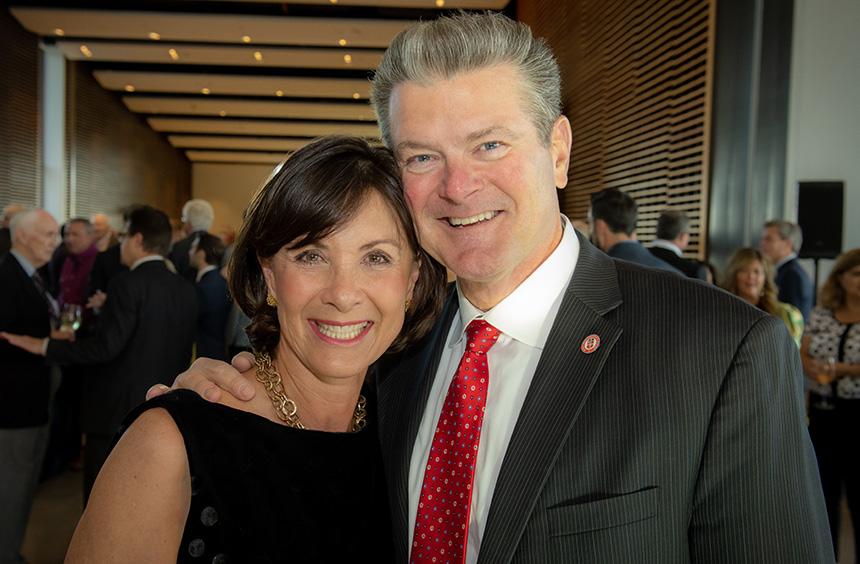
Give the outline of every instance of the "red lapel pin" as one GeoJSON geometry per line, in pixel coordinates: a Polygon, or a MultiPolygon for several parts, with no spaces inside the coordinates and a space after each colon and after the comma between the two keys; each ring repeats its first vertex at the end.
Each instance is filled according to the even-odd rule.
{"type": "Polygon", "coordinates": [[[593,352],[598,348],[600,343],[600,339],[598,335],[592,334],[584,339],[581,345],[581,351],[586,354],[589,354],[593,352]]]}

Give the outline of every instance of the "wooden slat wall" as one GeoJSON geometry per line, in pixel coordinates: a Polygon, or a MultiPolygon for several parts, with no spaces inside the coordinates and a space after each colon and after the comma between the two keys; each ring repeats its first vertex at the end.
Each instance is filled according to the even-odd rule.
{"type": "Polygon", "coordinates": [[[705,258],[708,209],[708,171],[715,0],[606,0],[599,2],[568,0],[561,5],[551,0],[519,0],[517,18],[531,26],[535,33],[548,39],[559,62],[563,80],[563,105],[573,127],[573,144],[568,187],[559,193],[561,208],[572,219],[586,219],[591,194],[612,186],[627,192],[639,203],[638,238],[646,244],[654,239],[657,219],[664,208],[683,209],[692,220],[691,243],[685,254],[705,258]]]}
{"type": "Polygon", "coordinates": [[[5,9],[0,9],[0,41],[4,55],[0,59],[0,128],[0,210],[10,203],[37,207],[42,205],[41,178],[41,152],[39,132],[40,125],[38,108],[40,76],[41,70],[37,38],[23,29],[5,9]]]}
{"type": "Polygon", "coordinates": [[[122,212],[131,204],[147,204],[162,210],[173,218],[179,219],[182,205],[191,197],[191,166],[182,152],[172,147],[163,136],[155,132],[138,116],[129,112],[117,95],[100,87],[86,66],[71,61],[68,65],[67,130],[67,146],[70,176],[69,207],[70,215],[87,217],[100,212],[106,213],[114,229],[122,227],[122,212]]]}

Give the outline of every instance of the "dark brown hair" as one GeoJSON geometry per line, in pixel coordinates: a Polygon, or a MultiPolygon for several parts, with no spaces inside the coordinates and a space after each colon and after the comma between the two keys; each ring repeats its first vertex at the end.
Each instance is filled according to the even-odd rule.
{"type": "Polygon", "coordinates": [[[349,221],[373,193],[379,194],[391,209],[410,248],[420,263],[420,273],[413,292],[412,302],[400,333],[389,348],[389,352],[400,350],[425,334],[432,326],[444,302],[446,272],[444,267],[420,249],[411,216],[404,197],[399,171],[390,151],[382,147],[374,148],[361,138],[333,136],[320,139],[302,148],[288,158],[253,198],[237,237],[229,266],[230,290],[241,309],[252,320],[247,330],[251,347],[258,352],[274,353],[280,333],[276,310],[266,304],[267,287],[259,260],[272,257],[286,245],[299,248],[321,240],[349,221]]]}

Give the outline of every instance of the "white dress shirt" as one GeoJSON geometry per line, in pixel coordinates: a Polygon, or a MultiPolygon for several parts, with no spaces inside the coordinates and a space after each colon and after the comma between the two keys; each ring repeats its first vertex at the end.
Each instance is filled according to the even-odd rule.
{"type": "Polygon", "coordinates": [[[474,479],[465,563],[471,564],[477,561],[494,489],[505,453],[549,333],[574,270],[579,251],[579,242],[566,217],[562,216],[563,239],[549,257],[513,292],[489,311],[483,312],[472,305],[463,295],[458,282],[459,314],[453,319],[412,452],[408,479],[409,491],[409,528],[410,552],[426,463],[447,392],[465,350],[465,329],[473,319],[484,319],[502,332],[497,341],[487,354],[489,377],[488,392],[474,479]]]}
{"type": "Polygon", "coordinates": [[[666,249],[671,251],[679,257],[683,257],[681,249],[676,245],[670,241],[662,239],[655,239],[650,246],[653,248],[661,248],[666,249]]]}

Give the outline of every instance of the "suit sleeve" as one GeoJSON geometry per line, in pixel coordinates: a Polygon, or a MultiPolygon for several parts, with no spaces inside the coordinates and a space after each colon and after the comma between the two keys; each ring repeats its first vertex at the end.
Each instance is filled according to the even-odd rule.
{"type": "Polygon", "coordinates": [[[74,342],[50,340],[46,356],[49,361],[73,364],[97,364],[109,362],[118,357],[128,343],[139,320],[138,316],[137,299],[127,277],[113,279],[110,284],[107,298],[105,302],[96,333],[92,338],[74,342]]]}
{"type": "Polygon", "coordinates": [[[715,404],[697,482],[689,534],[691,561],[699,563],[833,563],[834,559],[817,466],[806,427],[802,395],[803,382],[798,351],[783,322],[776,317],[768,316],[756,322],[739,346],[715,404]]]}

